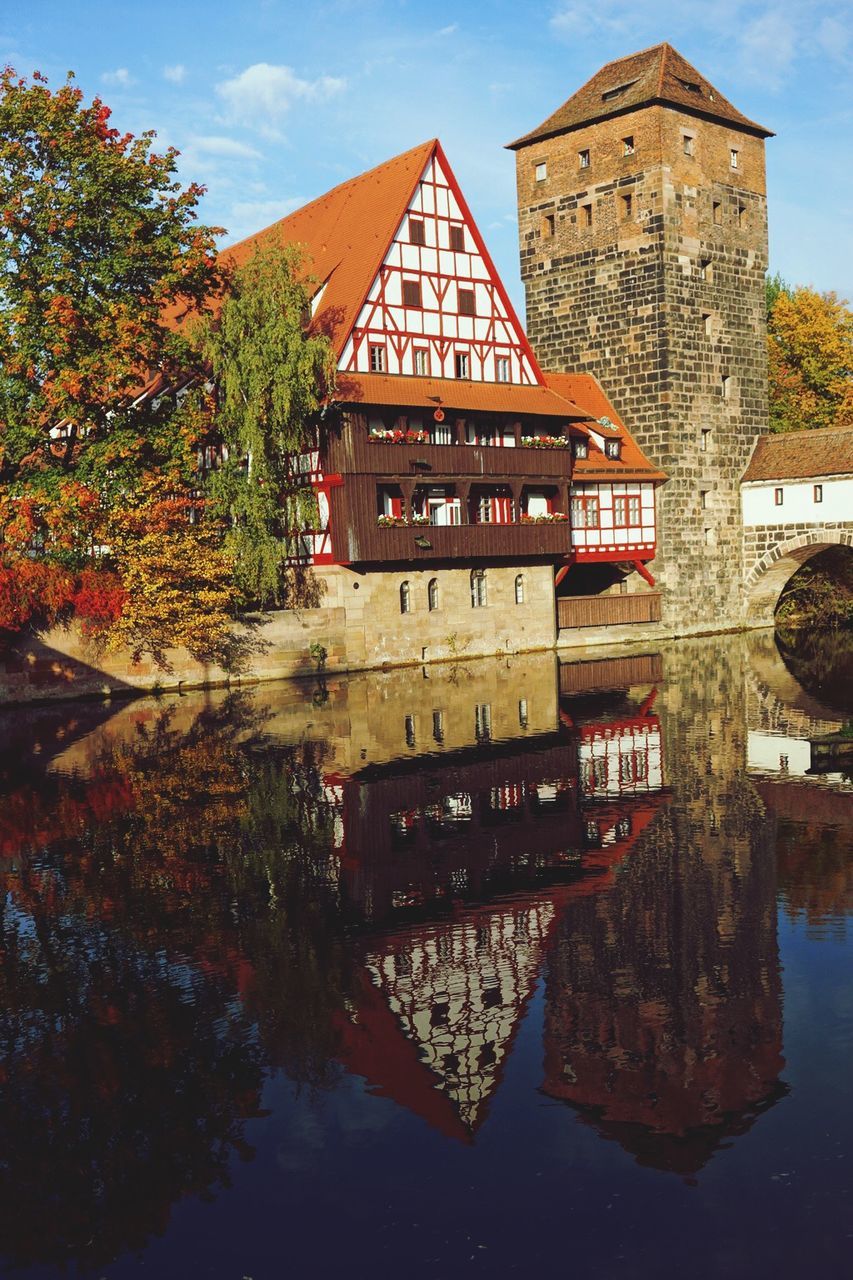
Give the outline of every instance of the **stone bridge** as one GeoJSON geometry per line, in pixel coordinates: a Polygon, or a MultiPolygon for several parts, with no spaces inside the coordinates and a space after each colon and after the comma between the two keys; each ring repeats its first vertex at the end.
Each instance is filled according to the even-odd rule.
{"type": "Polygon", "coordinates": [[[853,427],[797,432],[759,438],[741,484],[747,621],[754,625],[771,625],[781,592],[794,573],[813,556],[835,545],[853,549],[853,427]]]}

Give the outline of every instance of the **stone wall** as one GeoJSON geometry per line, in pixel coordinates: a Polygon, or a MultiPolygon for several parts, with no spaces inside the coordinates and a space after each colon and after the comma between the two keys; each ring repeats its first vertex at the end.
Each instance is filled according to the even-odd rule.
{"type": "Polygon", "coordinates": [[[853,521],[835,521],[818,524],[810,523],[749,526],[744,532],[744,553],[747,619],[751,625],[772,625],[775,609],[782,591],[789,579],[804,563],[829,546],[842,545],[853,547],[853,521]]]}
{"type": "Polygon", "coordinates": [[[763,141],[725,126],[655,105],[535,144],[517,152],[521,270],[526,289],[528,332],[544,368],[595,373],[647,455],[670,476],[658,493],[658,552],[653,569],[664,594],[664,621],[681,628],[740,624],[743,613],[739,479],[745,469],[754,435],[767,427],[764,277],[768,260],[763,141]],[[535,163],[546,161],[548,177],[536,182],[535,163]],[[684,135],[693,137],[693,156],[684,155],[684,135]],[[738,149],[738,169],[731,170],[730,148],[738,149]],[[589,151],[589,168],[579,168],[580,152],[589,151]],[[627,137],[633,138],[633,153],[624,154],[627,137]]]}
{"type": "MultiPolygon", "coordinates": [[[[361,574],[339,566],[317,571],[326,590],[322,608],[273,612],[258,618],[252,636],[257,648],[240,680],[263,680],[311,674],[317,666],[310,649],[313,643],[326,649],[326,668],[329,672],[368,669],[458,658],[554,649],[556,631],[552,565],[486,567],[486,604],[472,608],[470,571],[466,568],[437,568],[361,574]],[[437,607],[428,609],[428,582],[436,579],[437,607]],[[402,614],[400,587],[408,582],[410,611],[402,614]],[[521,574],[523,601],[516,604],[516,578],[521,574]]],[[[24,702],[50,698],[130,693],[144,689],[207,686],[229,682],[229,674],[217,666],[199,663],[182,649],[167,654],[168,669],[160,669],[149,657],[135,663],[129,653],[101,654],[74,628],[55,628],[38,636],[23,636],[0,654],[0,702],[24,702]]]]}

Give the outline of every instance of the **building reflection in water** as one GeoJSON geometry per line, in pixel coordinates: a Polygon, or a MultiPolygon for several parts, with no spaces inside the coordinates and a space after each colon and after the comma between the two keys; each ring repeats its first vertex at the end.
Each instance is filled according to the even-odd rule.
{"type": "Polygon", "coordinates": [[[773,854],[760,802],[746,775],[743,667],[724,671],[688,644],[671,653],[556,666],[553,655],[329,680],[309,707],[298,683],[236,696],[213,695],[129,704],[107,716],[72,707],[17,718],[17,736],[0,760],[0,889],[3,899],[0,1193],[9,1212],[0,1251],[22,1263],[77,1260],[93,1267],[163,1230],[176,1200],[222,1187],[232,1154],[246,1155],[244,1121],[259,1114],[264,1077],[274,1070],[315,1089],[333,1088],[346,1070],[448,1136],[470,1144],[485,1121],[534,990],[545,979],[544,1091],[568,1103],[644,1162],[690,1172],[781,1093],[781,1005],[775,933],[773,854]],[[51,1168],[52,1211],[43,1214],[45,1169],[51,1168]]]}

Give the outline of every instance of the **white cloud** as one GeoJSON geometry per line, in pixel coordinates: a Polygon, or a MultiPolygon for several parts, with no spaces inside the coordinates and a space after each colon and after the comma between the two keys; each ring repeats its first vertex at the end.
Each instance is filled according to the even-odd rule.
{"type": "Polygon", "coordinates": [[[777,10],[767,12],[746,25],[740,38],[739,60],[746,74],[770,86],[779,86],[798,53],[799,39],[795,23],[777,10]]]}
{"type": "Polygon", "coordinates": [[[250,146],[225,136],[207,135],[190,137],[189,147],[195,152],[207,155],[228,158],[261,159],[261,152],[250,146]]]}
{"type": "Polygon", "coordinates": [[[186,69],[183,64],[165,65],[162,74],[166,80],[176,84],[181,84],[185,80],[186,74],[186,69]]]}
{"type": "Polygon", "coordinates": [[[101,77],[102,82],[107,85],[117,87],[128,87],[135,83],[135,79],[132,77],[127,68],[119,67],[117,69],[103,73],[101,77]]]}
{"type": "Polygon", "coordinates": [[[452,23],[438,30],[438,36],[448,36],[454,34],[459,28],[459,23],[452,23]]]}
{"type": "Polygon", "coordinates": [[[312,80],[301,79],[289,66],[255,63],[236,76],[216,86],[217,92],[224,102],[230,119],[273,135],[277,132],[276,127],[295,101],[316,102],[326,100],[343,90],[346,82],[340,78],[325,76],[312,80]]]}
{"type": "Polygon", "coordinates": [[[284,199],[273,199],[253,201],[236,201],[230,206],[227,216],[228,229],[225,239],[226,244],[234,242],[252,235],[276,222],[304,204],[306,200],[301,197],[284,199]]]}

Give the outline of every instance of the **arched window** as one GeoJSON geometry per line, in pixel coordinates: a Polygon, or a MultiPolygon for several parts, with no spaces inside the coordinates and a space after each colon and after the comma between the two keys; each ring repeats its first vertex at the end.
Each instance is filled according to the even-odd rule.
{"type": "Polygon", "coordinates": [[[406,614],[411,612],[411,595],[410,584],[407,580],[402,582],[399,590],[400,594],[400,610],[401,614],[406,614]]]}
{"type": "Polygon", "coordinates": [[[437,578],[429,579],[428,586],[428,607],[429,611],[435,611],[439,606],[439,592],[437,578]]]}
{"type": "Polygon", "coordinates": [[[470,579],[471,587],[471,603],[473,608],[482,607],[486,607],[487,600],[486,572],[481,569],[471,571],[470,579]]]}
{"type": "Polygon", "coordinates": [[[524,574],[518,574],[515,578],[515,600],[516,604],[523,604],[525,601],[525,589],[524,574]]]}

